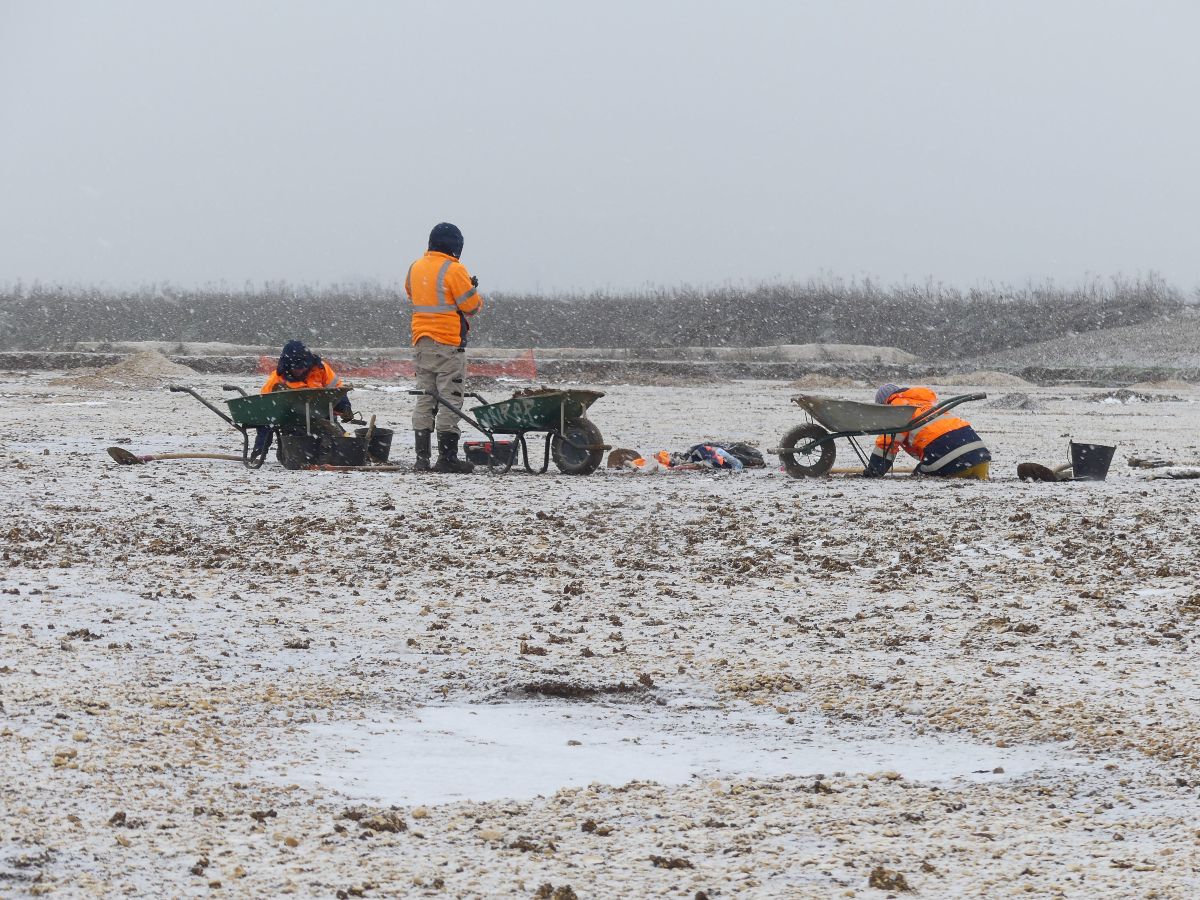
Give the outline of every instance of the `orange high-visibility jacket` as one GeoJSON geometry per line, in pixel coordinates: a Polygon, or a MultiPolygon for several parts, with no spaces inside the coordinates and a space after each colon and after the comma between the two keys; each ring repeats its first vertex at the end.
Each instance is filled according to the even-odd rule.
{"type": "Polygon", "coordinates": [[[275,371],[270,374],[261,389],[261,394],[267,394],[281,388],[294,389],[337,387],[343,386],[341,379],[337,378],[333,370],[328,363],[323,362],[318,366],[313,366],[302,381],[289,381],[275,371]]]}
{"type": "Polygon", "coordinates": [[[406,292],[412,303],[412,344],[416,344],[421,337],[429,337],[440,343],[452,346],[463,346],[467,328],[462,318],[472,316],[481,308],[483,299],[471,282],[471,277],[465,266],[452,256],[436,251],[428,251],[410,267],[405,284],[406,292]]]}
{"type": "MultiPolygon", "coordinates": [[[[921,461],[925,449],[929,444],[941,436],[957,429],[970,426],[965,420],[946,414],[938,417],[914,432],[907,432],[894,436],[882,435],[877,438],[876,448],[886,454],[890,450],[893,457],[896,443],[908,453],[921,461]]],[[[912,387],[895,394],[887,401],[889,405],[911,406],[918,407],[913,414],[914,419],[923,415],[938,402],[937,394],[926,387],[912,387]]]]}

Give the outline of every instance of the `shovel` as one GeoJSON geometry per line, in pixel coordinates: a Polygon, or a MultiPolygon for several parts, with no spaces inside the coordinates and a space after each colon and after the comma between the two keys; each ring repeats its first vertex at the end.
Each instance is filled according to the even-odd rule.
{"type": "Polygon", "coordinates": [[[146,463],[159,460],[178,459],[209,459],[242,462],[242,457],[233,455],[212,453],[168,453],[144,455],[136,455],[122,448],[114,446],[107,448],[107,452],[114,461],[122,465],[133,465],[146,463]]]}

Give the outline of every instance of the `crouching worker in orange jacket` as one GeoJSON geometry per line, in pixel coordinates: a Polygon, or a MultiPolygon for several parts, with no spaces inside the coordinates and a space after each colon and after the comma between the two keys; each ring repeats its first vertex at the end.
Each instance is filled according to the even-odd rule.
{"type": "MultiPolygon", "coordinates": [[[[310,350],[300,340],[293,340],[286,343],[279,358],[275,371],[269,375],[259,393],[268,394],[277,390],[334,387],[341,387],[343,383],[336,375],[331,366],[310,350]]],[[[334,407],[334,413],[345,421],[353,418],[353,411],[348,397],[344,397],[334,407]]]]}
{"type": "MultiPolygon", "coordinates": [[[[343,384],[330,366],[298,340],[293,340],[286,343],[279,358],[275,371],[270,374],[262,386],[260,393],[268,394],[278,390],[335,387],[339,387],[343,384]]],[[[256,438],[251,458],[265,458],[273,439],[273,428],[261,427],[256,430],[256,438]]],[[[334,414],[344,421],[354,418],[349,398],[343,397],[334,407],[334,414]]]]}
{"type": "MultiPolygon", "coordinates": [[[[893,435],[881,435],[863,472],[863,477],[881,477],[890,470],[900,448],[919,461],[913,474],[953,478],[988,479],[991,454],[972,427],[965,420],[944,413],[914,431],[893,435]]],[[[875,403],[916,407],[913,418],[923,415],[938,402],[937,395],[927,387],[902,388],[894,384],[885,384],[876,392],[875,403]]]]}

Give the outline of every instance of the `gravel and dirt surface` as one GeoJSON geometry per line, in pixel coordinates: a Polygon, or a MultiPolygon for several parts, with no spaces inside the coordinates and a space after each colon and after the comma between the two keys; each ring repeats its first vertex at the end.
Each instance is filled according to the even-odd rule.
{"type": "MultiPolygon", "coordinates": [[[[588,478],[288,472],[197,460],[117,467],[103,451],[114,443],[136,452],[233,450],[241,438],[189,398],[156,390],[52,386],[52,373],[0,378],[10,425],[0,436],[0,896],[675,897],[1195,897],[1200,890],[1199,481],[1160,479],[1126,466],[1128,456],[1200,461],[1200,389],[1176,389],[1161,403],[1092,403],[1104,391],[1020,386],[1021,403],[976,403],[962,410],[994,449],[993,482],[791,480],[773,467],[738,474],[598,472],[588,478]],[[1019,483],[1017,462],[1065,463],[1068,439],[1118,444],[1111,477],[1105,483],[1019,483]]],[[[615,386],[591,410],[608,443],[647,451],[683,449],[702,439],[752,440],[765,449],[801,418],[787,382],[736,382],[718,386],[615,386]]],[[[397,427],[395,458],[411,462],[406,383],[362,385],[355,407],[397,427]]],[[[191,381],[215,398],[229,376],[195,376],[191,381]]],[[[830,394],[867,399],[870,388],[836,388],[830,394]]]]}

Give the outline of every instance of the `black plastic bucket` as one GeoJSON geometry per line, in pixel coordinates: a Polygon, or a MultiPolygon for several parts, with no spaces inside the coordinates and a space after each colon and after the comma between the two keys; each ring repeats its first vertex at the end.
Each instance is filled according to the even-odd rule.
{"type": "Polygon", "coordinates": [[[322,439],[318,436],[309,436],[303,433],[295,434],[284,433],[280,437],[278,445],[277,457],[281,465],[285,468],[295,470],[308,465],[313,465],[323,461],[322,439]]]}
{"type": "Polygon", "coordinates": [[[1105,481],[1116,447],[1095,444],[1079,443],[1071,441],[1070,446],[1070,453],[1073,480],[1098,481],[1105,481]]]}
{"type": "Polygon", "coordinates": [[[365,466],[367,462],[367,446],[364,432],[364,436],[342,436],[325,435],[321,437],[322,446],[322,463],[337,466],[365,466]]]}
{"type": "MultiPolygon", "coordinates": [[[[375,428],[366,451],[375,462],[384,463],[388,461],[394,432],[389,429],[375,428]]],[[[355,432],[356,437],[360,439],[366,439],[368,428],[358,428],[355,432]]]]}

